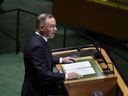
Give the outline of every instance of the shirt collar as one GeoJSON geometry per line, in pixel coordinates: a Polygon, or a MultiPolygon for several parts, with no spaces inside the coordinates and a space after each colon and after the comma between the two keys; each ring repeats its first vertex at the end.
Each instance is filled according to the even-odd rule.
{"type": "Polygon", "coordinates": [[[37,31],[34,33],[40,36],[47,42],[48,38],[47,38],[43,36],[38,32],[37,31]]]}

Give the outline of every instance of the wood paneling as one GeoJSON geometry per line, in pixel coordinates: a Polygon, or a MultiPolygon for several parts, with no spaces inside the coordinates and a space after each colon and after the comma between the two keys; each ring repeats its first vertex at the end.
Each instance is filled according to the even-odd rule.
{"type": "Polygon", "coordinates": [[[111,6],[94,2],[87,0],[54,0],[53,5],[53,10],[52,12],[56,19],[58,23],[69,25],[70,25],[87,29],[91,31],[92,31],[107,35],[108,36],[115,37],[123,40],[128,41],[128,11],[114,6],[111,6]]]}

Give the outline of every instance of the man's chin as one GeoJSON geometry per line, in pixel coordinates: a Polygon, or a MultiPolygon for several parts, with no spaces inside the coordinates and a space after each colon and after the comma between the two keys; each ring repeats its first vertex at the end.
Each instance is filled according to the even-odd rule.
{"type": "Polygon", "coordinates": [[[55,36],[51,36],[50,38],[49,36],[49,39],[53,39],[54,37],[55,36]]]}

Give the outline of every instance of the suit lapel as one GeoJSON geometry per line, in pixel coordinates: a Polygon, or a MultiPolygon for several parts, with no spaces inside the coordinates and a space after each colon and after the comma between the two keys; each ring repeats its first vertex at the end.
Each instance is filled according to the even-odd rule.
{"type": "MultiPolygon", "coordinates": [[[[45,44],[46,47],[49,52],[51,52],[51,50],[50,46],[49,46],[47,41],[43,40],[45,39],[43,38],[42,37],[38,35],[42,43],[45,44]]],[[[37,34],[36,33],[36,35],[37,35],[37,34]]]]}
{"type": "Polygon", "coordinates": [[[48,42],[45,42],[45,44],[47,48],[47,49],[51,54],[51,49],[49,45],[48,46],[48,42]]]}
{"type": "MultiPolygon", "coordinates": [[[[47,42],[40,36],[36,34],[41,41],[42,42],[42,46],[44,46],[47,51],[47,55],[51,56],[49,58],[50,61],[51,59],[51,64],[49,65],[53,66],[53,60],[52,56],[51,49],[48,43],[49,42],[47,42]]],[[[51,66],[51,68],[52,68],[52,67],[51,66]]]]}

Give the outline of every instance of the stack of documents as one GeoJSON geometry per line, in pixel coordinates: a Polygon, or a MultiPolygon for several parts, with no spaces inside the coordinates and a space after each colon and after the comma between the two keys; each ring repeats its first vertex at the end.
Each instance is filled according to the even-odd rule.
{"type": "Polygon", "coordinates": [[[82,77],[84,75],[95,74],[95,70],[94,69],[89,61],[83,61],[81,62],[76,62],[68,64],[62,64],[62,67],[66,74],[67,73],[74,72],[80,74],[82,77]]]}

